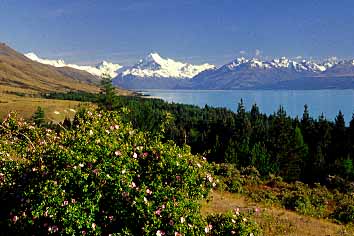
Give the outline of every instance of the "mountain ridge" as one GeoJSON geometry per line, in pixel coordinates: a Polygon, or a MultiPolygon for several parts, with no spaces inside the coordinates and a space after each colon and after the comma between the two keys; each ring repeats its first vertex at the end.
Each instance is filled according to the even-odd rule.
{"type": "MultiPolygon", "coordinates": [[[[78,68],[86,71],[94,75],[100,74],[102,76],[102,71],[110,71],[109,75],[113,78],[114,85],[129,89],[253,89],[286,88],[290,89],[295,88],[302,88],[306,89],[307,83],[312,87],[316,87],[317,83],[319,88],[343,88],[343,83],[354,88],[349,82],[338,78],[346,78],[350,80],[354,79],[354,60],[344,60],[340,61],[334,58],[327,59],[319,62],[311,60],[295,60],[284,57],[267,60],[263,60],[259,58],[237,58],[226,64],[218,67],[207,63],[199,65],[195,65],[178,61],[160,56],[157,52],[152,52],[131,66],[123,66],[105,61],[100,65],[96,65],[96,67],[84,66],[79,66],[72,64],[67,64],[62,60],[52,60],[46,61],[58,67],[69,65],[74,68],[78,68]],[[337,77],[336,81],[329,79],[337,77]]],[[[41,60],[36,54],[27,56],[36,60],[41,60]]]]}
{"type": "Polygon", "coordinates": [[[98,92],[99,88],[95,83],[97,79],[91,75],[83,71],[73,70],[69,73],[51,66],[42,64],[31,60],[3,43],[0,43],[0,85],[19,88],[37,92],[62,91],[69,91],[74,90],[79,91],[98,92]],[[82,78],[85,76],[86,82],[80,81],[79,76],[82,78]]]}

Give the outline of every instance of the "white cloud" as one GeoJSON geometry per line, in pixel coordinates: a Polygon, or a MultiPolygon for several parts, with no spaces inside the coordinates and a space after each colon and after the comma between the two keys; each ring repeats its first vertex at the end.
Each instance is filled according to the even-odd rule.
{"type": "Polygon", "coordinates": [[[244,55],[248,53],[244,50],[241,50],[239,53],[242,55],[244,55]]]}

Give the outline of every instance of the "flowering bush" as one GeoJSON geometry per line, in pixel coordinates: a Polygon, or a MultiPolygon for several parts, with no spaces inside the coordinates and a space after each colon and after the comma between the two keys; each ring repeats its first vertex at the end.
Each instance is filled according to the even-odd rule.
{"type": "Polygon", "coordinates": [[[239,209],[235,209],[233,213],[223,214],[219,214],[209,215],[207,218],[208,226],[204,229],[208,236],[223,236],[227,235],[248,236],[254,236],[259,235],[260,232],[258,226],[253,222],[248,219],[244,214],[239,212],[239,209]]]}
{"type": "Polygon", "coordinates": [[[77,113],[72,129],[59,128],[55,130],[35,127],[11,114],[5,119],[0,128],[0,205],[0,231],[9,235],[29,234],[42,235],[52,234],[73,235],[204,235],[207,223],[201,218],[199,200],[206,197],[214,181],[203,158],[190,154],[189,147],[178,148],[173,142],[163,143],[157,138],[133,129],[130,125],[122,123],[119,114],[115,112],[101,112],[88,110],[77,113]]]}

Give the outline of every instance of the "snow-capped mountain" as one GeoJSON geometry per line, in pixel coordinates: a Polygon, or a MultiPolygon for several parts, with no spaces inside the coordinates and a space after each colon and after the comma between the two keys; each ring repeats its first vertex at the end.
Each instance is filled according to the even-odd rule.
{"type": "Polygon", "coordinates": [[[110,62],[104,61],[96,66],[85,66],[72,64],[68,64],[63,60],[57,60],[45,59],[38,57],[35,53],[31,52],[23,55],[27,56],[26,57],[34,61],[44,64],[51,65],[57,67],[68,67],[80,70],[86,71],[91,74],[100,77],[105,74],[109,75],[112,78],[117,76],[118,75],[117,71],[123,67],[119,64],[115,64],[110,62]]]}
{"type": "Polygon", "coordinates": [[[121,77],[130,76],[134,76],[142,78],[152,78],[150,77],[159,78],[163,78],[186,79],[190,79],[201,72],[206,70],[215,68],[215,66],[210,64],[194,65],[186,63],[179,62],[168,58],[163,58],[157,53],[150,53],[148,56],[141,60],[135,65],[121,72],[121,77]]]}
{"type": "Polygon", "coordinates": [[[309,60],[296,61],[283,57],[282,58],[266,61],[256,58],[249,59],[241,58],[237,58],[229,63],[215,70],[211,70],[200,74],[193,78],[193,87],[196,87],[206,89],[224,89],[257,88],[285,81],[289,81],[309,77],[319,77],[327,72],[332,70],[337,67],[338,63],[336,60],[328,60],[320,63],[309,60]]]}
{"type": "MultiPolygon", "coordinates": [[[[339,88],[354,87],[354,60],[339,61],[334,57],[328,59],[321,62],[310,60],[296,60],[283,57],[270,60],[263,60],[259,58],[238,58],[218,68],[210,64],[194,65],[162,57],[157,53],[151,53],[144,58],[138,61],[135,65],[123,67],[120,65],[104,61],[96,66],[84,66],[66,63],[62,60],[54,60],[42,59],[33,53],[29,53],[25,56],[37,62],[54,66],[61,70],[69,70],[63,67],[69,67],[89,72],[91,75],[100,76],[107,74],[113,78],[113,84],[128,89],[265,89],[281,88],[286,89],[329,88],[339,88]]],[[[73,76],[71,71],[60,71],[69,76],[73,76]]]]}
{"type": "Polygon", "coordinates": [[[318,73],[322,72],[335,65],[335,62],[331,61],[327,61],[324,63],[316,63],[312,61],[303,60],[299,62],[283,57],[278,59],[274,59],[270,61],[263,61],[259,59],[255,58],[251,59],[247,59],[243,58],[238,58],[231,62],[225,65],[228,69],[233,70],[237,70],[241,66],[248,66],[249,68],[268,69],[293,69],[298,72],[311,72],[318,73]]]}
{"type": "Polygon", "coordinates": [[[122,69],[118,76],[113,81],[114,84],[124,88],[135,89],[160,88],[169,89],[189,87],[191,79],[200,73],[207,70],[215,69],[215,66],[210,64],[194,65],[177,61],[167,58],[163,58],[157,53],[150,53],[150,54],[133,66],[122,69]]]}

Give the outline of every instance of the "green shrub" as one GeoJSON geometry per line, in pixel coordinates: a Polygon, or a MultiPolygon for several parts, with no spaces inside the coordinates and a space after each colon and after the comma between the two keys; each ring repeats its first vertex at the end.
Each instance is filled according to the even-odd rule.
{"type": "Polygon", "coordinates": [[[287,191],[283,191],[282,198],[283,205],[288,209],[297,211],[302,214],[307,215],[319,217],[324,217],[325,215],[328,202],[332,199],[331,195],[325,187],[321,187],[318,183],[314,188],[311,188],[307,185],[301,182],[295,182],[294,184],[290,185],[290,187],[287,191]]]}
{"type": "Polygon", "coordinates": [[[162,143],[159,139],[133,129],[129,125],[122,123],[118,113],[108,112],[83,111],[78,113],[73,123],[74,129],[61,129],[57,132],[49,129],[38,128],[11,115],[2,123],[0,130],[0,205],[0,231],[8,235],[45,235],[49,234],[72,235],[106,235],[110,234],[121,235],[203,235],[207,223],[201,218],[199,200],[206,197],[214,181],[203,158],[190,154],[190,147],[179,148],[172,142],[162,143]]]}
{"type": "Polygon", "coordinates": [[[346,195],[337,199],[338,203],[331,217],[341,222],[346,223],[354,223],[354,197],[349,195],[346,195]]]}
{"type": "Polygon", "coordinates": [[[208,226],[204,229],[208,236],[224,236],[228,235],[247,236],[255,236],[260,234],[260,230],[257,224],[249,219],[243,214],[236,210],[234,214],[230,213],[224,214],[217,214],[209,215],[207,218],[208,226]]]}

